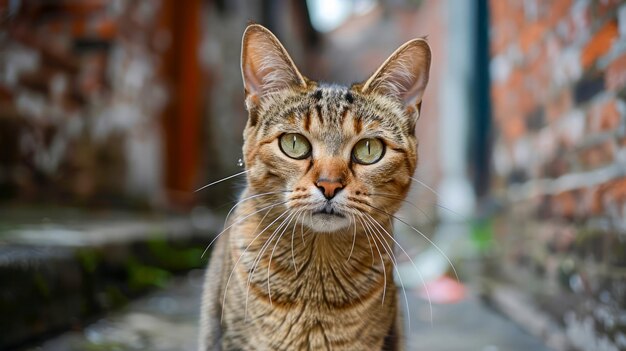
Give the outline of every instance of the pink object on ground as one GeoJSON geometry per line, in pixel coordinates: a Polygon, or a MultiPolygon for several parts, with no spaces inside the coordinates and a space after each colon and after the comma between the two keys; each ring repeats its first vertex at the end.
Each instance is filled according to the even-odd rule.
{"type": "Polygon", "coordinates": [[[467,289],[463,284],[454,279],[444,276],[425,284],[427,285],[418,289],[418,294],[421,298],[426,299],[430,296],[431,303],[446,304],[457,303],[465,298],[467,289]]]}

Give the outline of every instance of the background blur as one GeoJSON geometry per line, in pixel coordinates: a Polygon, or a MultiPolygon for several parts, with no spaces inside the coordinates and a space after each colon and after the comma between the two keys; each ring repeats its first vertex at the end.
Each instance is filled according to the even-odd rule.
{"type": "MultiPolygon", "coordinates": [[[[250,21],[265,25],[278,36],[306,77],[347,84],[366,79],[394,49],[409,39],[426,35],[433,51],[431,76],[417,128],[421,161],[409,200],[419,207],[405,207],[400,215],[435,241],[455,264],[463,284],[455,284],[446,260],[415,232],[398,223],[398,236],[425,274],[437,303],[433,325],[412,329],[410,350],[626,350],[626,2],[617,0],[267,0],[255,1],[233,0],[0,0],[0,348],[30,348],[52,350],[193,349],[199,280],[208,258],[200,256],[245,182],[240,176],[195,194],[196,188],[240,171],[242,133],[246,120],[239,62],[241,34],[250,21]],[[118,309],[141,296],[126,313],[118,309]]],[[[411,273],[404,273],[417,314],[423,315],[420,282],[411,283],[411,273]]]]}

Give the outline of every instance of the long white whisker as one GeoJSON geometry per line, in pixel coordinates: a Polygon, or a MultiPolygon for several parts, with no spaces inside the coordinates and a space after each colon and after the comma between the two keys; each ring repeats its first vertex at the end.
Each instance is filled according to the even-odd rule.
{"type": "Polygon", "coordinates": [[[201,256],[202,259],[206,253],[213,243],[224,233],[229,229],[235,225],[239,223],[253,215],[266,209],[271,208],[287,203],[288,201],[278,203],[269,205],[264,207],[259,210],[253,212],[238,220],[234,222],[224,229],[217,235],[212,240],[207,246],[203,252],[201,256]]]}
{"type": "Polygon", "coordinates": [[[353,239],[350,252],[347,261],[346,259],[346,263],[350,261],[351,256],[352,256],[355,245],[356,237],[356,220],[353,213],[352,215],[351,220],[353,221],[354,225],[353,239]]]}
{"type": "Polygon", "coordinates": [[[242,203],[251,199],[263,196],[288,192],[290,192],[285,190],[286,191],[269,192],[258,194],[253,195],[240,200],[230,209],[226,216],[224,223],[226,224],[228,220],[229,217],[236,207],[242,203]]]}
{"type": "MultiPolygon", "coordinates": [[[[408,177],[426,188],[439,198],[441,198],[440,194],[437,192],[432,188],[423,182],[418,179],[414,177],[408,177]]],[[[457,212],[447,207],[436,202],[434,204],[435,206],[446,210],[459,217],[463,218],[463,216],[457,212]]]]}
{"type": "Polygon", "coordinates": [[[408,204],[410,205],[419,211],[428,219],[432,221],[431,217],[426,214],[426,212],[419,207],[414,203],[404,199],[403,198],[398,196],[394,196],[393,194],[379,193],[372,193],[369,195],[374,196],[380,196],[398,200],[408,204]]]}
{"type": "MultiPolygon", "coordinates": [[[[292,214],[288,208],[286,211],[281,214],[279,218],[288,213],[287,217],[277,226],[269,237],[259,250],[259,252],[254,260],[252,266],[252,270],[250,274],[249,272],[246,291],[246,300],[245,317],[247,314],[248,298],[251,281],[262,258],[266,250],[269,246],[273,240],[276,234],[282,227],[292,214]]],[[[268,227],[272,225],[276,220],[271,223],[268,227]]],[[[268,228],[266,227],[264,230],[268,228]]],[[[271,299],[270,302],[271,305],[271,299]]]]}
{"type": "Polygon", "coordinates": [[[194,191],[195,192],[197,192],[216,184],[220,183],[227,180],[241,175],[246,173],[250,171],[251,170],[247,170],[240,172],[213,182],[203,186],[194,191]]]}
{"type": "MultiPolygon", "coordinates": [[[[301,224],[301,234],[302,244],[305,245],[304,232],[303,224],[304,220],[301,224]]],[[[312,223],[312,211],[309,211],[309,223],[312,223]]]]}
{"type": "Polygon", "coordinates": [[[270,302],[270,306],[272,303],[271,293],[270,282],[270,276],[271,264],[274,253],[280,240],[295,217],[296,213],[292,213],[288,219],[288,223],[284,226],[281,233],[278,237],[270,254],[267,271],[267,279],[268,295],[270,302]]]}
{"type": "Polygon", "coordinates": [[[374,234],[370,226],[364,221],[360,218],[358,218],[360,219],[367,236],[368,231],[371,233],[372,237],[372,241],[373,241],[380,258],[383,272],[384,280],[383,292],[382,296],[381,305],[383,305],[385,300],[386,292],[387,281],[386,272],[386,267],[383,258],[382,254],[374,238],[374,234]]]}
{"type": "MultiPolygon", "coordinates": [[[[399,270],[397,267],[397,260],[393,251],[390,244],[385,240],[383,240],[382,233],[377,228],[373,228],[379,233],[375,236],[381,243],[381,245],[391,259],[392,265],[394,269],[398,276],[402,289],[405,300],[405,304],[407,313],[407,318],[409,329],[411,324],[409,306],[408,302],[408,298],[406,294],[406,290],[399,272],[399,270]]],[[[373,221],[378,224],[377,221],[373,220],[369,214],[364,213],[364,218],[371,222],[373,221]]],[[[432,323],[432,305],[431,307],[431,325],[432,323]]],[[[430,297],[429,299],[429,305],[430,303],[430,297]]]]}
{"type": "MultiPolygon", "coordinates": [[[[226,283],[223,297],[222,306],[225,306],[225,301],[230,280],[235,271],[236,267],[247,251],[256,240],[258,238],[274,223],[278,220],[285,214],[290,210],[286,210],[263,229],[260,233],[256,235],[253,239],[247,246],[234,264],[226,283]]],[[[222,309],[221,321],[223,319],[224,308],[222,309]]]]}
{"type": "MultiPolygon", "coordinates": [[[[374,223],[384,231],[403,252],[412,263],[421,280],[426,292],[427,298],[429,303],[430,317],[431,326],[433,326],[433,315],[432,302],[428,288],[421,272],[415,265],[410,257],[404,249],[387,230],[370,215],[366,213],[366,216],[370,218],[370,221],[374,223]]],[[[408,304],[408,300],[406,296],[406,290],[404,286],[402,278],[399,271],[397,267],[397,259],[396,264],[394,268],[400,281],[405,297],[406,302],[408,323],[410,328],[410,312],[408,304]]],[[[379,229],[378,232],[382,235],[379,229]]]]}
{"type": "Polygon", "coordinates": [[[294,268],[297,277],[298,271],[298,269],[295,261],[294,248],[294,242],[295,230],[297,227],[298,222],[301,216],[304,212],[304,210],[300,210],[297,214],[296,222],[295,222],[292,230],[291,241],[291,250],[292,260],[294,268]]]}
{"type": "MultiPolygon", "coordinates": [[[[366,240],[367,238],[368,242],[370,248],[372,260],[372,266],[374,265],[374,261],[375,261],[373,249],[370,239],[368,235],[366,235],[366,240]]],[[[362,223],[363,223],[362,220],[360,220],[362,228],[365,230],[366,229],[362,223]]],[[[356,218],[358,218],[357,216],[356,218]]]]}
{"type": "Polygon", "coordinates": [[[414,177],[408,177],[411,179],[415,181],[429,190],[435,195],[438,197],[441,197],[439,193],[434,190],[434,189],[418,179],[414,177]]]}
{"type": "Polygon", "coordinates": [[[453,264],[447,255],[430,239],[427,236],[417,229],[398,217],[385,211],[379,209],[371,205],[367,205],[374,209],[379,211],[393,218],[406,225],[412,229],[419,234],[437,250],[447,261],[450,265],[455,275],[457,282],[460,282],[460,280],[456,270],[453,264]]]}

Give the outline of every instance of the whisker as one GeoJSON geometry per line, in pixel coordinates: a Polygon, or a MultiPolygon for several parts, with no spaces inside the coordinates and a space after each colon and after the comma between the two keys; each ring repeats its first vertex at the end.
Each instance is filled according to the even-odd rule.
{"type": "MultiPolygon", "coordinates": [[[[433,315],[432,302],[428,288],[421,272],[416,266],[408,254],[404,249],[386,229],[377,221],[369,214],[365,213],[366,216],[369,217],[369,220],[377,225],[386,233],[403,252],[411,262],[414,268],[418,274],[421,280],[426,292],[427,298],[429,303],[430,317],[431,326],[433,326],[433,315]]],[[[410,328],[410,313],[408,304],[408,300],[406,294],[406,289],[403,283],[401,275],[397,266],[397,261],[396,259],[394,268],[401,283],[406,302],[408,323],[410,328]]],[[[378,232],[382,235],[379,229],[378,232]]],[[[390,245],[389,247],[390,251],[391,249],[390,245]]]]}
{"type": "Polygon", "coordinates": [[[422,213],[428,220],[432,221],[432,218],[426,214],[426,212],[420,208],[415,204],[401,197],[392,195],[393,194],[379,193],[370,193],[371,196],[380,196],[398,200],[406,203],[412,206],[422,213]]]}
{"type": "Polygon", "coordinates": [[[440,198],[441,198],[440,194],[434,190],[434,189],[418,179],[410,176],[409,178],[413,180],[423,186],[429,190],[435,195],[440,198]]]}
{"type": "Polygon", "coordinates": [[[255,214],[269,208],[270,208],[271,211],[271,208],[287,203],[289,201],[283,201],[285,202],[281,202],[274,204],[269,205],[251,213],[240,219],[234,222],[224,229],[218,234],[212,240],[207,246],[203,252],[201,256],[202,259],[206,253],[213,243],[224,233],[229,229],[235,225],[255,214]]]}
{"type": "Polygon", "coordinates": [[[385,264],[383,259],[382,254],[374,238],[374,234],[370,226],[360,218],[359,218],[365,230],[366,235],[368,235],[368,231],[371,233],[372,237],[372,241],[373,241],[380,258],[383,272],[384,280],[383,293],[381,303],[381,305],[383,305],[385,300],[387,283],[386,270],[385,264]]]}
{"type": "Polygon", "coordinates": [[[252,195],[238,201],[229,211],[226,216],[224,223],[226,224],[228,221],[228,219],[231,214],[237,206],[244,202],[254,198],[275,194],[286,193],[291,191],[285,190],[281,191],[269,192],[258,194],[252,195]]]}
{"type": "Polygon", "coordinates": [[[210,183],[201,187],[194,191],[194,192],[198,192],[209,187],[227,180],[241,175],[246,173],[250,171],[251,170],[246,170],[241,172],[240,172],[226,177],[216,181],[210,183]]]}
{"type": "MultiPolygon", "coordinates": [[[[441,195],[431,187],[429,186],[425,183],[418,179],[414,177],[408,177],[411,179],[428,189],[431,192],[439,198],[441,198],[441,195]]],[[[465,218],[461,214],[445,206],[440,204],[437,202],[435,202],[434,205],[439,208],[444,209],[459,217],[460,218],[465,218]]]]}
{"type": "MultiPolygon", "coordinates": [[[[303,223],[301,223],[301,234],[302,244],[305,245],[306,245],[304,237],[303,223]]],[[[312,211],[310,211],[309,214],[309,223],[312,223],[312,211]]]]}
{"type": "Polygon", "coordinates": [[[291,250],[292,260],[296,276],[298,275],[298,269],[295,261],[294,248],[294,242],[295,230],[297,227],[298,222],[301,216],[304,212],[304,210],[300,210],[297,214],[296,222],[295,223],[292,230],[291,243],[291,250]]]}
{"type": "MultiPolygon", "coordinates": [[[[378,193],[372,193],[369,195],[376,196],[383,196],[399,200],[407,203],[411,205],[417,209],[423,214],[430,220],[432,220],[423,210],[414,203],[404,199],[400,197],[394,196],[392,194],[378,193]]],[[[452,209],[437,202],[426,201],[425,203],[433,205],[438,208],[440,208],[449,212],[461,219],[464,219],[465,217],[456,211],[452,210],[452,209]]]]}
{"type": "MultiPolygon", "coordinates": [[[[393,218],[406,225],[412,229],[419,234],[439,252],[447,261],[450,265],[455,275],[457,282],[460,282],[460,280],[456,270],[453,264],[447,255],[430,239],[424,234],[420,231],[400,218],[394,215],[368,204],[372,208],[385,214],[393,218]]],[[[397,240],[396,243],[397,245],[397,240]]]]}
{"type": "MultiPolygon", "coordinates": [[[[272,259],[275,251],[280,240],[295,217],[296,213],[291,215],[290,216],[289,221],[283,228],[281,233],[278,237],[270,254],[267,271],[267,280],[268,294],[270,302],[270,306],[272,303],[271,295],[270,280],[270,272],[272,259]]],[[[294,227],[295,229],[295,224],[294,227]]]]}
{"type": "MultiPolygon", "coordinates": [[[[247,311],[248,301],[250,286],[257,269],[263,256],[273,241],[277,234],[285,224],[288,219],[293,215],[290,211],[287,216],[275,229],[266,241],[262,246],[255,258],[253,262],[251,273],[249,274],[247,283],[246,292],[246,313],[247,311]]],[[[270,298],[270,305],[272,305],[271,296],[270,298]]],[[[268,277],[268,288],[269,286],[269,275],[268,277]]]]}
{"type": "MultiPolygon", "coordinates": [[[[407,320],[409,328],[411,323],[409,306],[405,286],[402,279],[397,266],[397,259],[396,259],[390,244],[384,239],[383,241],[381,237],[375,236],[381,243],[387,254],[390,258],[394,269],[397,275],[401,285],[403,294],[404,295],[405,303],[407,314],[407,320]]],[[[376,230],[378,234],[382,236],[381,230],[376,230]]],[[[432,323],[432,304],[431,307],[431,325],[432,323]]],[[[365,215],[371,218],[368,214],[364,213],[365,215]]],[[[367,217],[363,218],[368,219],[367,217]]],[[[430,297],[429,302],[430,304],[430,297]]]]}
{"type": "MultiPolygon", "coordinates": [[[[224,291],[222,306],[225,306],[225,302],[228,288],[230,280],[237,266],[247,251],[256,240],[258,238],[274,223],[279,220],[279,219],[290,210],[286,210],[263,229],[260,233],[256,235],[253,239],[247,246],[234,264],[232,269],[227,280],[224,291]]],[[[223,316],[224,310],[222,310],[221,320],[223,320],[223,316]]]]}
{"type": "Polygon", "coordinates": [[[347,264],[349,262],[354,250],[356,238],[356,220],[354,214],[351,214],[351,220],[354,224],[353,240],[352,243],[350,252],[347,260],[346,261],[347,264]]]}
{"type": "Polygon", "coordinates": [[[461,214],[459,212],[455,211],[448,207],[440,204],[441,203],[433,202],[435,203],[430,203],[432,204],[436,207],[446,210],[456,216],[460,219],[465,220],[465,217],[461,214]]]}
{"type": "MultiPolygon", "coordinates": [[[[279,218],[283,216],[284,214],[289,213],[287,217],[284,219],[272,233],[266,242],[262,246],[258,253],[253,262],[252,269],[248,276],[246,298],[246,306],[245,313],[246,311],[245,317],[247,314],[248,298],[251,281],[262,258],[266,250],[269,246],[273,240],[276,234],[282,227],[292,214],[288,208],[286,211],[281,214],[279,218]]],[[[268,227],[272,225],[276,220],[271,223],[268,227]]],[[[268,228],[266,227],[264,230],[268,228]]],[[[271,298],[270,303],[271,305],[271,298]]]]}
{"type": "MultiPolygon", "coordinates": [[[[366,235],[366,239],[368,240],[369,247],[370,247],[372,262],[372,266],[374,265],[374,261],[375,261],[373,249],[372,244],[368,235],[366,235]]],[[[362,223],[363,223],[361,219],[361,225],[364,230],[365,230],[365,228],[362,223]]],[[[357,216],[356,218],[358,218],[357,216]]]]}

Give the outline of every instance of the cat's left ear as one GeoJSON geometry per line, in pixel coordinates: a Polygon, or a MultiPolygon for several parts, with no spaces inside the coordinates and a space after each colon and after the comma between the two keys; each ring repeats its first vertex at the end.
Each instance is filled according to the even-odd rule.
{"type": "Polygon", "coordinates": [[[394,52],[368,80],[363,85],[361,89],[363,93],[376,93],[395,98],[402,102],[408,109],[418,109],[428,82],[431,57],[430,48],[425,39],[413,39],[403,45],[394,52]]]}

